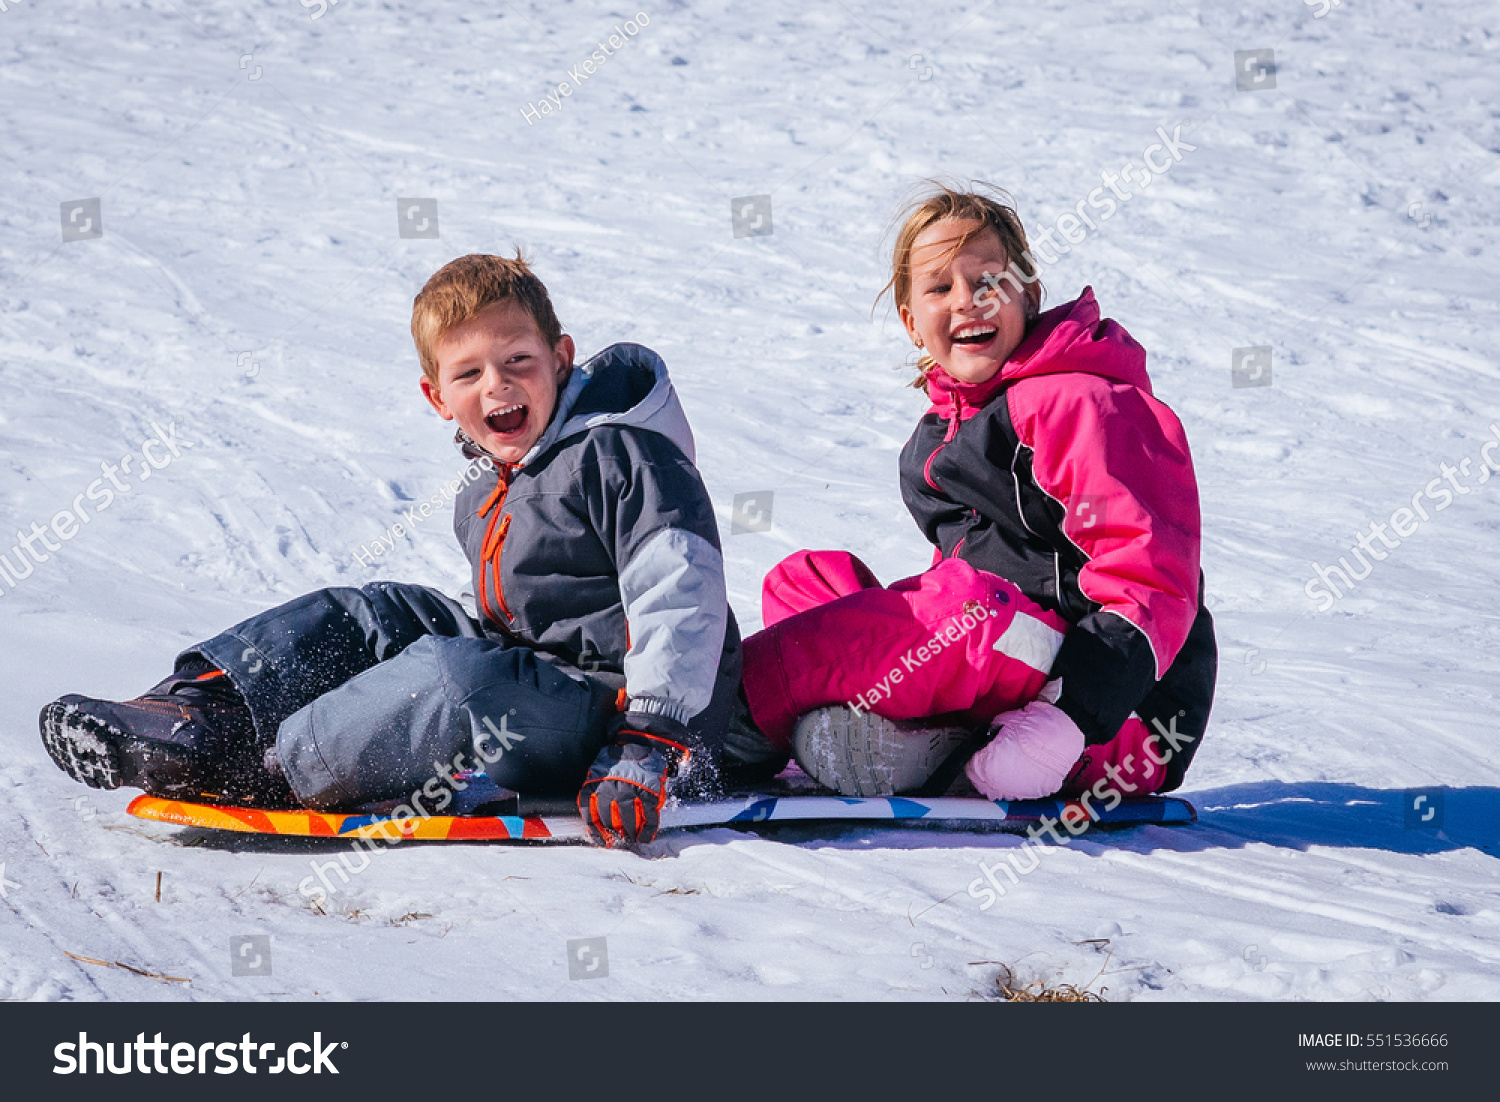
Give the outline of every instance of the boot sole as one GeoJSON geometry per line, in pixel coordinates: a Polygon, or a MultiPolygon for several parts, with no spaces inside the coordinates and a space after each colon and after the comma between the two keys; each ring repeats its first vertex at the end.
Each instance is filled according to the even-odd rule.
{"type": "Polygon", "coordinates": [[[968,740],[970,732],[964,727],[923,725],[917,722],[900,722],[841,706],[828,706],[800,717],[793,736],[793,753],[802,770],[825,787],[846,796],[869,797],[896,795],[920,790],[952,754],[968,740]]]}
{"type": "Polygon", "coordinates": [[[88,715],[76,707],[59,701],[49,704],[42,710],[39,720],[42,740],[49,755],[56,765],[76,781],[97,789],[111,790],[119,787],[125,782],[120,753],[116,740],[122,733],[114,730],[102,720],[88,715]]]}

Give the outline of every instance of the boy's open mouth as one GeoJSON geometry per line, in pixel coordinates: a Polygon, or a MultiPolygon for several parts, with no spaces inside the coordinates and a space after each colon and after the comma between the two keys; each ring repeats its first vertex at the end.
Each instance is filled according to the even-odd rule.
{"type": "Polygon", "coordinates": [[[954,331],[950,338],[954,345],[965,347],[971,349],[978,349],[990,343],[997,334],[998,330],[995,326],[976,324],[969,324],[954,331]]]}
{"type": "Polygon", "coordinates": [[[528,406],[521,404],[517,404],[495,410],[485,416],[485,422],[490,431],[499,436],[512,436],[521,432],[527,424],[529,413],[528,406]]]}

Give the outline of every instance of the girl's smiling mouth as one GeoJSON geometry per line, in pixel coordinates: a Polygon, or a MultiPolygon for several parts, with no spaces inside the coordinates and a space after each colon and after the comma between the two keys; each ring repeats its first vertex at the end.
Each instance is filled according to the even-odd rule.
{"type": "Polygon", "coordinates": [[[975,351],[981,350],[989,345],[994,339],[998,333],[998,328],[992,325],[971,323],[963,326],[953,332],[950,339],[954,345],[975,351]]]}

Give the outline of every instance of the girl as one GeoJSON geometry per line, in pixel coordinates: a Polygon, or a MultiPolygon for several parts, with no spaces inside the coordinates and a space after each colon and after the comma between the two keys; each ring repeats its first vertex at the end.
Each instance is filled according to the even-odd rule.
{"type": "Polygon", "coordinates": [[[910,207],[896,237],[889,290],[912,342],[922,352],[915,384],[931,401],[900,457],[902,497],[936,554],[928,572],[883,589],[866,566],[846,552],[798,552],[773,569],[763,585],[765,630],[745,641],[744,689],[750,716],[774,746],[796,750],[800,764],[824,784],[850,795],[920,789],[950,754],[970,755],[967,733],[978,724],[985,740],[963,767],[974,788],[990,799],[1167,792],[1179,786],[1207,724],[1216,671],[1216,643],[1203,595],[1197,489],[1184,430],[1171,410],[1153,396],[1142,348],[1113,320],[1102,320],[1091,287],[1070,302],[1041,314],[1037,270],[1018,216],[1005,198],[940,186],[910,207]],[[922,727],[891,722],[936,718],[922,727]]]}

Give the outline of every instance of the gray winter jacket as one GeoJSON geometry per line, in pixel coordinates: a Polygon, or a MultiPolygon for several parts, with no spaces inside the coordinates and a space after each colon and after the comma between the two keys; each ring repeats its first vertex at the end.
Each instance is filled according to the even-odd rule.
{"type": "MultiPolygon", "coordinates": [[[[694,463],[695,447],[688,423],[660,356],[637,344],[615,344],[573,370],[547,430],[518,466],[496,466],[460,493],[455,504],[455,533],[471,563],[480,616],[485,633],[535,649],[544,657],[625,691],[629,709],[687,722],[712,747],[720,742],[740,673],[739,636],[728,606],[719,536],[711,501],[694,463]]],[[[462,432],[458,441],[471,459],[485,454],[462,432]]]]}

